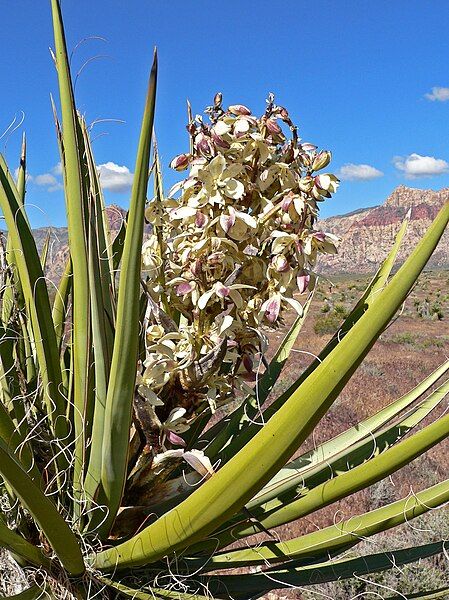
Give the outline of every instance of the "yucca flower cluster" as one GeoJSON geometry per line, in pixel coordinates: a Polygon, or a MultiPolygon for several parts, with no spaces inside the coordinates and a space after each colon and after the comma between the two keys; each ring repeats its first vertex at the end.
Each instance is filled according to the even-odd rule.
{"type": "Polygon", "coordinates": [[[287,110],[275,104],[273,94],[268,97],[265,113],[258,118],[244,105],[233,105],[223,109],[221,94],[217,94],[205,113],[190,119],[187,128],[190,138],[190,152],[174,157],[170,166],[178,171],[188,170],[188,177],[175,185],[163,201],[151,201],[145,214],[154,231],[143,247],[143,265],[150,297],[167,311],[162,320],[160,308],[148,318],[146,361],[139,376],[139,391],[164,417],[162,427],[169,441],[183,443],[176,433],[183,433],[207,400],[212,409],[234,397],[235,391],[247,387],[245,381],[256,379],[256,357],[262,358],[266,347],[264,329],[278,327],[286,310],[292,307],[301,315],[303,304],[293,295],[309,293],[315,283],[314,267],[319,253],[335,253],[337,237],[316,229],[319,203],[336,191],[339,182],[335,175],[321,172],[330,164],[331,153],[301,141],[287,110]]]}

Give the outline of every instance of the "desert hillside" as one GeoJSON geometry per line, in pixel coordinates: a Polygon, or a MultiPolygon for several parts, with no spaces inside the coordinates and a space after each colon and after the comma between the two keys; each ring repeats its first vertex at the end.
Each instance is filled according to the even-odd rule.
{"type": "MultiPolygon", "coordinates": [[[[449,188],[444,188],[438,191],[414,189],[401,185],[396,188],[382,205],[371,208],[363,209],[344,215],[331,217],[321,222],[322,228],[338,235],[341,239],[338,255],[322,257],[320,265],[324,272],[340,273],[357,273],[372,272],[387,255],[402,221],[410,210],[410,225],[399,256],[400,262],[408,255],[427,229],[445,200],[449,200],[449,188]]],[[[428,265],[435,268],[444,268],[449,266],[449,232],[446,232],[428,265]]]]}

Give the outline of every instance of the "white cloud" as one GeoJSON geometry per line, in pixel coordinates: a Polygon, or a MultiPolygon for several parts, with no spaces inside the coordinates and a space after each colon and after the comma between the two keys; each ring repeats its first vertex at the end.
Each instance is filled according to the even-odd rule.
{"type": "Polygon", "coordinates": [[[370,165],[366,164],[360,164],[348,163],[343,165],[339,171],[339,177],[344,180],[355,181],[366,181],[378,178],[383,176],[383,172],[370,165]]]}
{"type": "Polygon", "coordinates": [[[37,185],[42,186],[55,185],[57,182],[56,178],[50,173],[45,173],[43,174],[37,175],[34,180],[37,185]]]}
{"type": "Polygon", "coordinates": [[[48,192],[53,192],[62,189],[62,184],[56,178],[52,173],[44,173],[39,175],[38,175],[33,178],[33,182],[37,185],[41,187],[46,187],[48,192]]]}
{"type": "Polygon", "coordinates": [[[121,193],[129,191],[132,185],[133,175],[126,166],[120,166],[110,161],[97,166],[100,176],[100,181],[103,188],[116,193],[121,193]]]}
{"type": "Polygon", "coordinates": [[[431,93],[427,93],[425,94],[425,98],[431,101],[434,101],[445,102],[449,100],[449,87],[432,87],[431,93]]]}
{"type": "Polygon", "coordinates": [[[62,174],[62,166],[61,161],[60,161],[53,167],[51,171],[54,175],[59,176],[63,175],[62,174]]]}
{"type": "Polygon", "coordinates": [[[416,153],[413,153],[405,157],[398,156],[393,158],[393,165],[399,170],[404,172],[406,178],[413,179],[423,177],[430,177],[443,174],[449,171],[449,163],[444,160],[429,156],[422,156],[416,153]]]}

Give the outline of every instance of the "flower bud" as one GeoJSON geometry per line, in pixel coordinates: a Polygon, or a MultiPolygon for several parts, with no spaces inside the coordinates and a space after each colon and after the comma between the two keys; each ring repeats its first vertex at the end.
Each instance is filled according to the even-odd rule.
{"type": "Polygon", "coordinates": [[[272,259],[272,263],[276,271],[281,273],[286,272],[288,271],[290,267],[289,263],[287,259],[284,255],[280,254],[278,255],[277,255],[272,259]]]}
{"type": "Polygon", "coordinates": [[[180,171],[184,170],[188,167],[191,156],[188,154],[183,154],[176,156],[170,163],[170,167],[178,171],[180,171]]]}
{"type": "Polygon", "coordinates": [[[238,105],[233,105],[228,107],[228,111],[232,114],[237,116],[240,115],[249,115],[252,113],[251,112],[247,107],[243,105],[237,104],[238,105]]]}
{"type": "Polygon", "coordinates": [[[230,149],[230,144],[226,141],[220,136],[212,129],[211,134],[212,139],[215,144],[218,148],[226,149],[230,149]]]}
{"type": "Polygon", "coordinates": [[[281,300],[279,295],[276,295],[266,302],[264,307],[265,309],[265,316],[270,323],[274,323],[277,319],[279,315],[281,306],[281,300]]]}
{"type": "Polygon", "coordinates": [[[197,211],[196,215],[195,216],[195,225],[199,228],[203,228],[206,223],[207,219],[207,216],[203,213],[201,211],[197,211]]]}
{"type": "Polygon", "coordinates": [[[304,270],[303,270],[301,271],[300,271],[297,277],[297,284],[298,290],[300,294],[304,293],[307,289],[309,285],[310,281],[310,276],[308,272],[304,270]]]}
{"type": "Polygon", "coordinates": [[[275,119],[267,119],[265,123],[266,125],[267,130],[272,134],[278,135],[282,132],[281,128],[275,119]]]}
{"type": "Polygon", "coordinates": [[[327,151],[321,151],[315,158],[312,164],[312,171],[316,171],[320,170],[324,168],[330,163],[331,159],[331,152],[327,151]]]}
{"type": "Polygon", "coordinates": [[[195,139],[195,145],[198,152],[204,156],[211,156],[213,153],[213,148],[211,143],[208,137],[202,133],[199,133],[195,139]]]}
{"type": "Polygon", "coordinates": [[[190,266],[189,268],[191,273],[196,277],[200,275],[202,271],[202,262],[198,259],[196,259],[190,266]]]}

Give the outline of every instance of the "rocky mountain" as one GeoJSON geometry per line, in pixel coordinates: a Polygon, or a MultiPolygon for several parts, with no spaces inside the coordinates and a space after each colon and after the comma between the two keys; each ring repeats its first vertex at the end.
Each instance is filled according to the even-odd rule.
{"type": "MultiPolygon", "coordinates": [[[[343,215],[330,217],[321,221],[319,227],[339,236],[338,254],[334,256],[325,256],[320,259],[319,270],[324,273],[366,273],[373,272],[387,255],[394,241],[395,236],[408,211],[411,211],[409,226],[398,261],[403,261],[425,232],[445,200],[449,199],[449,187],[438,191],[415,189],[401,185],[395,189],[382,205],[358,210],[343,215]]],[[[68,238],[67,227],[34,229],[34,234],[40,251],[49,235],[50,241],[47,265],[49,278],[56,283],[66,264],[68,252],[68,238]]],[[[449,230],[444,235],[429,264],[431,268],[449,268],[449,230]]],[[[106,208],[108,218],[112,235],[118,231],[127,212],[114,204],[106,208]]]]}
{"type": "MultiPolygon", "coordinates": [[[[397,187],[382,205],[360,210],[340,216],[335,216],[321,221],[320,227],[339,236],[338,254],[334,256],[325,256],[320,261],[320,271],[327,273],[357,273],[374,272],[386,255],[394,242],[395,236],[404,218],[410,209],[410,224],[399,255],[399,261],[403,261],[424,234],[445,200],[449,200],[449,188],[444,188],[438,191],[415,189],[402,185],[397,187]]],[[[449,232],[445,232],[428,266],[436,268],[449,268],[449,232]]]]}

